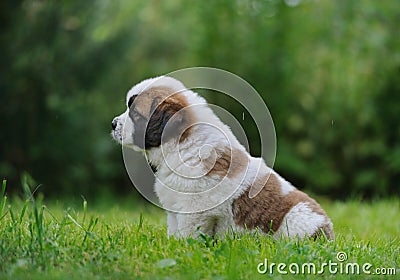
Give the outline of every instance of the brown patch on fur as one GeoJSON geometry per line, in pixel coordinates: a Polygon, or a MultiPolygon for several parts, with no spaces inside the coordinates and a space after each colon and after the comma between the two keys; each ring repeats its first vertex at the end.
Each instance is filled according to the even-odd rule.
{"type": "Polygon", "coordinates": [[[134,119],[135,112],[142,117],[142,119],[138,118],[139,124],[136,124],[138,129],[135,136],[138,138],[138,142],[145,138],[145,143],[136,143],[140,146],[145,146],[145,148],[157,147],[157,146],[161,145],[161,140],[168,140],[174,137],[179,137],[180,142],[184,141],[190,134],[191,130],[191,125],[194,119],[194,115],[188,109],[182,110],[190,105],[182,93],[175,93],[171,88],[159,86],[161,87],[153,87],[146,90],[137,96],[134,100],[132,108],[130,108],[130,116],[132,113],[132,119],[134,119]],[[163,136],[163,132],[168,122],[168,128],[163,136]]]}
{"type": "MultiPolygon", "coordinates": [[[[174,135],[180,137],[178,142],[183,142],[187,138],[190,133],[191,127],[192,122],[193,124],[193,118],[189,111],[183,109],[189,105],[186,99],[182,94],[177,93],[172,95],[165,99],[164,98],[160,100],[157,98],[153,100],[152,107],[150,111],[153,111],[150,120],[149,127],[151,124],[151,120],[153,119],[157,121],[162,122],[171,120],[172,123],[168,123],[168,130],[166,131],[167,135],[164,136],[166,141],[174,135]]],[[[163,130],[166,127],[162,127],[163,130]]]]}
{"type": "MultiPolygon", "coordinates": [[[[193,125],[194,121],[194,115],[190,112],[191,111],[187,109],[181,112],[184,115],[180,118],[182,118],[182,124],[181,124],[179,132],[181,132],[180,139],[179,137],[179,142],[181,142],[185,141],[190,134],[192,128],[190,127],[193,125]]],[[[176,94],[171,97],[170,98],[170,102],[171,102],[175,104],[181,104],[179,105],[183,108],[190,106],[186,99],[182,94],[176,94]]]]}
{"type": "Polygon", "coordinates": [[[217,149],[216,154],[217,152],[217,157],[214,162],[214,158],[210,156],[210,157],[205,159],[204,162],[205,167],[208,171],[207,176],[217,175],[223,177],[227,176],[228,178],[232,178],[236,176],[246,169],[248,162],[248,157],[242,150],[236,149],[231,150],[230,147],[227,146],[221,149],[217,149]]]}
{"type": "Polygon", "coordinates": [[[267,181],[265,176],[257,179],[254,183],[256,185],[265,184],[259,193],[254,198],[249,198],[249,194],[250,188],[244,192],[241,196],[234,201],[232,206],[234,218],[234,222],[238,225],[250,229],[260,228],[264,233],[276,232],[280,227],[285,216],[290,210],[294,206],[301,202],[306,202],[313,211],[321,215],[326,216],[326,214],[316,201],[311,198],[306,194],[296,189],[290,192],[286,195],[283,195],[281,189],[281,184],[277,177],[271,173],[267,181]]]}
{"type": "MultiPolygon", "coordinates": [[[[159,87],[152,87],[147,89],[138,95],[137,96],[134,101],[133,104],[137,112],[146,117],[149,118],[151,113],[152,109],[154,110],[154,108],[151,108],[154,103],[155,99],[159,103],[163,100],[170,96],[172,96],[180,93],[173,93],[175,92],[171,89],[167,87],[157,86],[159,87]]],[[[184,103],[184,104],[181,105],[187,105],[186,99],[184,103]]]]}
{"type": "Polygon", "coordinates": [[[176,92],[168,87],[158,86],[156,87],[152,87],[144,91],[135,97],[134,101],[134,105],[137,111],[143,115],[149,118],[153,110],[155,105],[161,105],[163,102],[179,104],[181,107],[185,107],[190,106],[184,95],[180,92],[176,92]]]}

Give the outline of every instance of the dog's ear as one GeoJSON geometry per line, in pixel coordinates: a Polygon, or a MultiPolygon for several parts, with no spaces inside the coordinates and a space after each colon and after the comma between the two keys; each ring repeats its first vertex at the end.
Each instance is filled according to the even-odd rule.
{"type": "Polygon", "coordinates": [[[167,99],[163,100],[160,98],[155,98],[152,103],[151,108],[151,115],[146,128],[145,139],[145,149],[147,149],[160,146],[162,141],[167,141],[175,137],[179,137],[182,132],[183,125],[185,117],[185,112],[181,110],[185,107],[178,100],[172,97],[168,97],[167,99]]]}

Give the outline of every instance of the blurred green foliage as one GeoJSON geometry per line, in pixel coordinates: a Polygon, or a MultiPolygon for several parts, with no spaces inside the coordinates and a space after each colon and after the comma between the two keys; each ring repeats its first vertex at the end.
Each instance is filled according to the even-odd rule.
{"type": "MultiPolygon", "coordinates": [[[[43,191],[49,194],[83,194],[90,197],[99,189],[122,192],[130,189],[130,182],[124,170],[120,149],[109,137],[110,121],[124,110],[125,93],[134,84],[142,79],[167,73],[184,67],[207,66],[222,68],[243,77],[258,90],[268,105],[276,126],[278,148],[275,168],[296,185],[335,198],[345,198],[351,194],[366,197],[399,194],[400,176],[400,128],[398,120],[400,109],[400,2],[391,0],[335,1],[302,0],[172,1],[151,0],[147,1],[61,1],[37,0],[9,1],[0,2],[0,103],[0,119],[2,131],[0,135],[0,176],[8,179],[10,186],[17,185],[22,172],[27,171],[39,182],[43,182],[43,191]]],[[[252,152],[256,156],[259,150],[256,130],[250,125],[247,130],[252,152]]],[[[241,107],[227,104],[229,110],[241,116],[241,107]]]]}

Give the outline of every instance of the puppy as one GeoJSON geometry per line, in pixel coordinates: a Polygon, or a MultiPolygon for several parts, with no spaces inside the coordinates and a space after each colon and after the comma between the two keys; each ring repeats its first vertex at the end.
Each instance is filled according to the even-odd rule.
{"type": "Polygon", "coordinates": [[[199,231],[211,235],[227,233],[230,229],[235,231],[256,230],[272,236],[277,239],[282,237],[315,238],[322,235],[329,239],[333,239],[334,235],[332,222],[317,202],[293,186],[265,164],[262,159],[252,157],[239,142],[228,127],[215,115],[202,97],[187,88],[179,81],[170,77],[163,76],[143,81],[132,88],[128,93],[126,98],[127,110],[112,121],[112,136],[118,142],[133,149],[145,151],[150,164],[156,168],[156,176],[155,191],[163,207],[167,212],[168,234],[183,237],[192,235],[199,231]]]}

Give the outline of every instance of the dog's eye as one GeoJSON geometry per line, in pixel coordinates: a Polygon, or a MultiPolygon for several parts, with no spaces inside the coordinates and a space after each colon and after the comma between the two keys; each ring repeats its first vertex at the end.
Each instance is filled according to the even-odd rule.
{"type": "Polygon", "coordinates": [[[130,108],[133,102],[137,96],[135,95],[131,97],[130,98],[128,102],[128,108],[130,108]]]}

